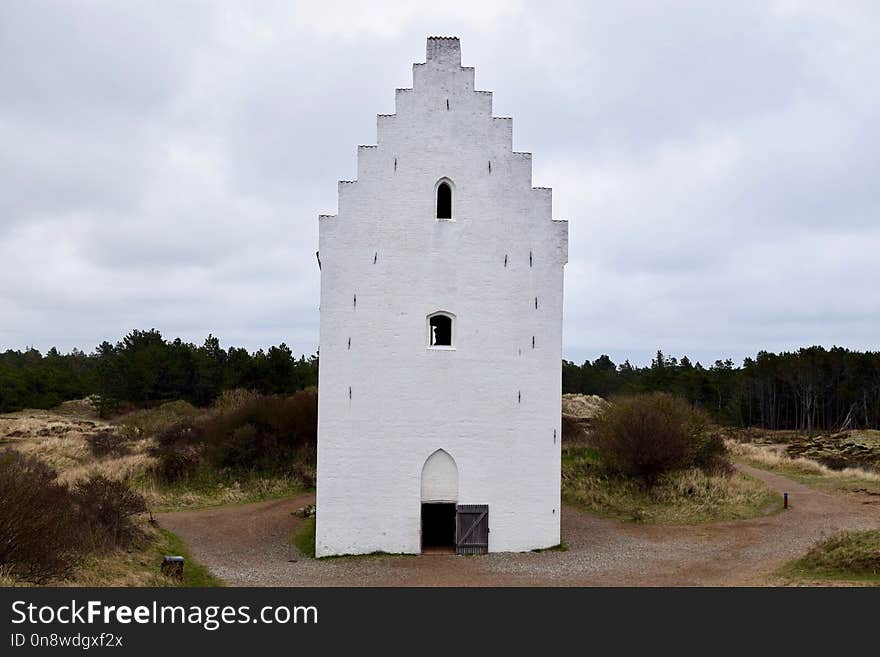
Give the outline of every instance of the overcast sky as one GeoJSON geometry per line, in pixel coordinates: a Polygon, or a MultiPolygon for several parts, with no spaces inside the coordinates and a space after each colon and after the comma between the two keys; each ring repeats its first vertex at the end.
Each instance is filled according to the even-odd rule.
{"type": "Polygon", "coordinates": [[[0,5],[0,348],[94,348],[101,340],[117,340],[131,328],[159,328],[164,335],[201,343],[210,331],[229,344],[255,349],[284,341],[296,352],[314,353],[318,332],[317,214],[336,211],[336,181],[356,176],[356,144],[375,144],[376,114],[394,112],[394,88],[411,86],[411,64],[422,61],[428,34],[461,36],[463,64],[476,67],[477,88],[494,91],[494,114],[514,117],[514,147],[534,153],[534,184],[553,187],[554,217],[570,221],[563,355],[577,361],[606,354],[644,364],[658,348],[704,361],[814,344],[880,350],[880,5],[875,2],[473,2],[316,2],[312,3],[56,2],[4,0],[0,5]]]}

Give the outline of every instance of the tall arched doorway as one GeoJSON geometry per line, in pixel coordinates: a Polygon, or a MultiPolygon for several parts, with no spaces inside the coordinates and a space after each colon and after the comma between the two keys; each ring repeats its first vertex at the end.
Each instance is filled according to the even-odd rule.
{"type": "Polygon", "coordinates": [[[429,456],[423,466],[421,476],[421,522],[422,552],[451,552],[455,550],[456,514],[456,503],[458,499],[458,469],[454,460],[444,449],[438,449],[429,456]]]}

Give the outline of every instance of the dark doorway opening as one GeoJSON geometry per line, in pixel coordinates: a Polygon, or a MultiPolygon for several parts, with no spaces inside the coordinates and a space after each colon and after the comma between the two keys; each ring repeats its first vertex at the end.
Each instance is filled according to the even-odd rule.
{"type": "Polygon", "coordinates": [[[455,552],[456,515],[456,503],[423,503],[421,509],[422,537],[422,552],[455,552]]]}

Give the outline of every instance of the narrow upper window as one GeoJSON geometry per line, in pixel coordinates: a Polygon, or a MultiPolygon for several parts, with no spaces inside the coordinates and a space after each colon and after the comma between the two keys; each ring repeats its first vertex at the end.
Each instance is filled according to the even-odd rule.
{"type": "Polygon", "coordinates": [[[428,317],[428,346],[433,347],[453,347],[453,317],[445,313],[436,313],[428,317]]]}
{"type": "Polygon", "coordinates": [[[444,180],[438,184],[436,193],[437,197],[436,207],[437,209],[437,219],[452,220],[452,188],[449,182],[444,180]]]}

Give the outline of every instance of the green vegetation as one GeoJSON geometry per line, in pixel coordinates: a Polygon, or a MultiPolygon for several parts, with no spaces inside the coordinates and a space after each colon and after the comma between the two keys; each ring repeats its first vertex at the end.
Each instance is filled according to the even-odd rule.
{"type": "Polygon", "coordinates": [[[609,469],[600,451],[592,448],[578,447],[564,450],[562,465],[562,498],[565,503],[598,515],[624,521],[663,524],[696,524],[708,522],[745,519],[766,515],[782,510],[781,496],[765,487],[761,482],[737,472],[726,474],[708,474],[698,468],[673,471],[660,476],[651,488],[645,487],[639,480],[626,477],[609,469]]]}
{"type": "Polygon", "coordinates": [[[53,348],[44,355],[33,348],[23,352],[8,350],[0,354],[0,413],[15,411],[25,408],[53,408],[63,401],[84,398],[95,394],[102,416],[106,417],[127,408],[157,405],[166,401],[183,400],[197,406],[205,406],[211,403],[225,390],[244,388],[266,394],[286,394],[317,384],[317,356],[295,358],[285,343],[252,353],[242,348],[221,349],[218,338],[209,335],[201,347],[177,339],[170,341],[164,339],[159,331],[134,330],[114,345],[104,341],[91,355],[78,350],[63,355],[53,348]]]}
{"type": "MultiPolygon", "coordinates": [[[[153,544],[150,555],[158,564],[165,555],[177,555],[185,557],[184,577],[182,582],[178,584],[174,580],[170,582],[187,587],[212,587],[223,586],[223,582],[210,573],[209,569],[195,560],[186,546],[181,539],[171,532],[160,528],[159,530],[160,540],[153,544]]],[[[163,578],[167,581],[170,578],[163,578]]]]}
{"type": "Polygon", "coordinates": [[[143,538],[125,550],[117,550],[89,556],[81,562],[69,581],[72,585],[101,587],[112,586],[139,587],[210,587],[223,586],[223,582],[211,574],[208,568],[197,562],[183,542],[172,532],[145,524],[143,538]],[[163,575],[159,569],[165,555],[183,556],[185,560],[184,577],[180,580],[163,575]]]}
{"type": "Polygon", "coordinates": [[[531,551],[535,553],[554,552],[567,552],[569,548],[568,544],[564,541],[556,545],[545,548],[534,549],[531,551]]]}
{"type": "Polygon", "coordinates": [[[295,529],[288,538],[288,544],[293,545],[303,556],[315,558],[316,554],[315,550],[316,534],[316,522],[315,518],[305,518],[295,529]]]}
{"type": "MultiPolygon", "coordinates": [[[[295,547],[301,555],[310,558],[316,558],[315,546],[316,536],[316,522],[315,518],[307,518],[300,522],[287,538],[287,544],[295,547]]],[[[354,560],[367,559],[379,557],[401,557],[414,556],[416,555],[401,553],[390,553],[378,551],[365,554],[347,555],[337,555],[326,557],[322,557],[322,560],[334,560],[339,559],[354,560]]]]}
{"type": "Polygon", "coordinates": [[[152,511],[159,512],[201,509],[221,506],[245,504],[297,495],[309,489],[302,480],[290,474],[253,471],[214,470],[206,466],[200,466],[191,473],[175,481],[165,481],[151,470],[143,471],[131,479],[131,486],[145,497],[152,511]]]}
{"type": "Polygon", "coordinates": [[[777,573],[785,579],[800,581],[812,581],[880,584],[880,530],[866,530],[862,531],[844,531],[819,542],[815,545],[802,557],[786,564],[777,573]]]}
{"type": "MultiPolygon", "coordinates": [[[[835,427],[880,429],[880,352],[858,352],[838,347],[827,349],[815,346],[778,354],[762,351],[736,368],[732,360],[718,360],[708,368],[685,357],[678,359],[659,352],[649,367],[634,367],[627,361],[617,366],[606,354],[580,365],[563,360],[563,392],[610,395],[662,391],[678,395],[710,412],[716,421],[741,426],[759,426],[772,429],[831,430],[835,427]]],[[[210,334],[201,346],[163,338],[158,330],[133,330],[117,343],[102,342],[91,354],[76,350],[64,355],[51,348],[45,355],[34,349],[0,352],[0,413],[29,408],[51,408],[63,401],[95,396],[104,417],[131,407],[154,406],[167,401],[184,400],[196,406],[209,406],[225,390],[240,388],[267,394],[288,394],[317,384],[318,356],[296,358],[285,344],[252,353],[237,347],[221,348],[218,339],[210,334]]]]}

